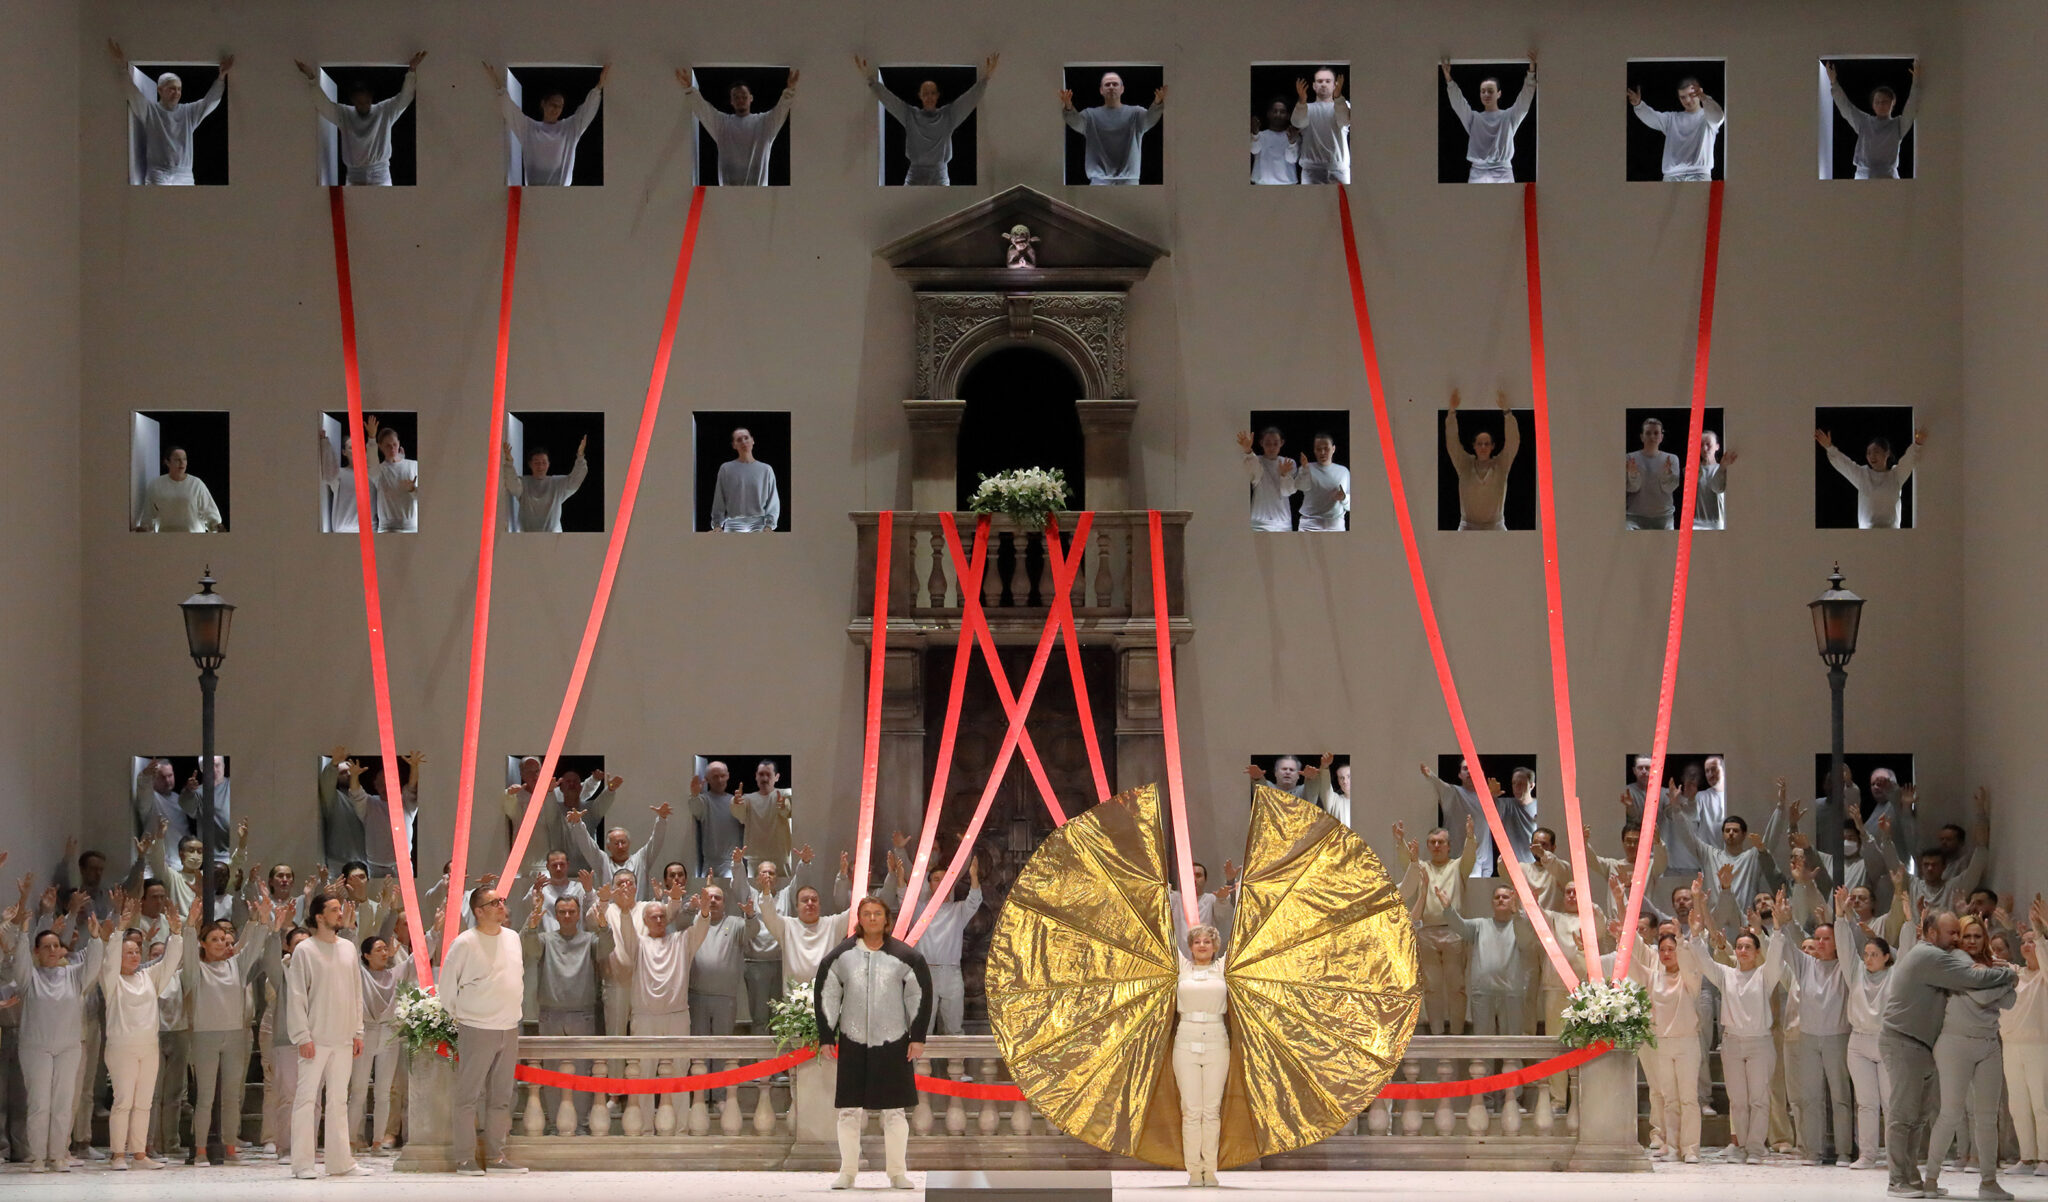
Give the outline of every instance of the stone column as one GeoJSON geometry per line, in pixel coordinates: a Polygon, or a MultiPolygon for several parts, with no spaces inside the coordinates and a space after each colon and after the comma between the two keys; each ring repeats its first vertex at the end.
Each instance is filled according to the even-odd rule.
{"type": "Polygon", "coordinates": [[[451,1143],[452,1097],[454,1082],[454,1061],[429,1053],[412,1056],[407,1066],[406,1141],[394,1164],[394,1171],[452,1173],[458,1164],[477,1155],[473,1147],[458,1155],[451,1143]]]}
{"type": "Polygon", "coordinates": [[[1651,1172],[1649,1159],[1638,1138],[1637,1085],[1637,1059],[1633,1053],[1610,1051],[1581,1066],[1578,1103],[1580,1124],[1576,1145],[1567,1167],[1574,1172],[1651,1172]]]}
{"type": "Polygon", "coordinates": [[[911,486],[910,509],[919,512],[939,512],[955,510],[958,501],[958,439],[966,404],[965,400],[904,400],[903,405],[911,436],[911,486]]]}
{"type": "Polygon", "coordinates": [[[1084,438],[1085,460],[1085,496],[1087,507],[1099,512],[1130,509],[1130,436],[1138,405],[1136,400],[1082,399],[1075,404],[1084,438]]]}

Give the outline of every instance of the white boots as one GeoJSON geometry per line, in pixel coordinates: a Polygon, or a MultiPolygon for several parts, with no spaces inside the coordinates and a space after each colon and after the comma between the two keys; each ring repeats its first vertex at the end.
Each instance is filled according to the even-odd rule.
{"type": "MultiPolygon", "coordinates": [[[[838,1109],[836,1129],[840,1153],[840,1169],[832,1184],[832,1189],[846,1189],[853,1186],[860,1162],[860,1147],[867,1111],[857,1108],[838,1109]]],[[[907,1149],[909,1126],[905,1112],[900,1108],[881,1111],[885,1148],[885,1167],[891,1186],[897,1189],[913,1189],[915,1184],[907,1175],[907,1149]]]]}
{"type": "Polygon", "coordinates": [[[1197,1114],[1183,1116],[1183,1142],[1184,1162],[1188,1170],[1190,1186],[1220,1186],[1216,1174],[1220,1137],[1220,1116],[1197,1114]]]}

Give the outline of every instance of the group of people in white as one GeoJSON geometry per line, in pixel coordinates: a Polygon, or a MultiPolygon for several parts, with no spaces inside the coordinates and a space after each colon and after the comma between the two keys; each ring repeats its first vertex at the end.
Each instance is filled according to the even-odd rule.
{"type": "MultiPolygon", "coordinates": [[[[1252,120],[1251,179],[1254,184],[1349,184],[1351,107],[1342,73],[1326,65],[1296,83],[1295,98],[1273,97],[1252,120]]],[[[774,105],[758,112],[751,86],[742,79],[728,86],[723,108],[701,92],[694,71],[679,67],[675,73],[695,117],[717,145],[715,180],[722,186],[767,186],[774,143],[789,120],[800,72],[790,68],[774,105]]],[[[1089,185],[1133,185],[1143,178],[1143,138],[1163,117],[1168,88],[1158,85],[1146,106],[1126,103],[1122,73],[1111,70],[1096,78],[1100,104],[1074,105],[1074,88],[1059,89],[1062,121],[1084,139],[1083,173],[1089,185]]],[[[540,117],[531,116],[508,92],[505,67],[482,63],[519,156],[521,182],[529,186],[565,186],[574,183],[576,149],[600,111],[610,64],[572,111],[563,92],[551,89],[540,97],[540,117]]],[[[181,77],[167,71],[157,78],[153,95],[138,84],[120,44],[109,41],[109,51],[122,68],[129,109],[143,132],[148,185],[191,185],[194,132],[222,101],[233,56],[222,59],[217,78],[201,100],[183,103],[181,77]]],[[[316,69],[301,61],[295,64],[312,87],[315,111],[336,130],[347,185],[390,185],[391,129],[412,103],[422,51],[412,57],[399,92],[383,100],[361,79],[344,82],[340,101],[328,96],[316,69]]],[[[855,66],[887,115],[905,128],[906,184],[947,185],[953,134],[981,101],[998,56],[986,58],[973,85],[949,100],[933,79],[920,82],[914,103],[885,86],[864,57],[854,56],[855,66]]],[[[1440,64],[1450,104],[1467,134],[1470,183],[1512,183],[1516,135],[1535,101],[1536,53],[1529,52],[1527,74],[1505,110],[1500,79],[1482,80],[1477,111],[1454,79],[1448,58],[1440,64]]],[[[1673,182],[1710,181],[1726,113],[1695,77],[1677,83],[1675,109],[1659,110],[1630,85],[1626,96],[1636,118],[1663,136],[1662,179],[1673,182]]],[[[1920,95],[1917,60],[1912,67],[1913,86],[1903,107],[1891,86],[1875,87],[1862,108],[1843,91],[1833,64],[1826,65],[1834,104],[1856,134],[1855,178],[1897,178],[1901,147],[1914,122],[1920,95]]]]}
{"type": "MultiPolygon", "coordinates": [[[[2025,910],[1988,886],[1991,802],[1982,788],[1973,797],[1972,829],[1946,824],[1929,840],[1920,833],[1917,791],[1886,768],[1872,771],[1868,798],[1846,777],[1841,861],[1820,852],[1805,821],[1823,802],[1791,798],[1781,777],[1758,832],[1731,804],[1721,757],[1688,764],[1661,787],[1654,848],[1641,846],[1642,809],[1653,784],[1646,755],[1620,798],[1619,856],[1599,855],[1590,821],[1585,832],[1592,878],[1577,878],[1552,829],[1539,825],[1532,770],[1517,769],[1510,789],[1485,782],[1533,892],[1575,973],[1611,975],[1618,946],[1630,944],[1629,976],[1647,988],[1657,1043],[1638,1052],[1650,1093],[1651,1150],[1663,1159],[1798,1162],[1890,1171],[1892,1194],[1933,1197],[1944,1165],[1977,1172],[1980,1198],[2010,1198],[1996,1180],[2001,1163],[2048,1176],[2048,1018],[2036,942],[2048,937],[2048,906],[2037,896],[2025,910]],[[1628,885],[1643,854],[1648,854],[1650,887],[1636,930],[1622,929],[1628,885]],[[1713,1113],[1717,1080],[1725,1096],[1729,1143],[1702,1151],[1701,1115],[1713,1113]],[[1599,930],[1581,926],[1580,890],[1591,890],[1599,930]]],[[[1403,897],[1416,927],[1426,1007],[1422,1031],[1491,1035],[1558,1033],[1568,995],[1508,880],[1468,773],[1454,785],[1422,766],[1446,822],[1418,841],[1394,824],[1403,897]]],[[[1490,1105],[1516,1106],[1513,1091],[1490,1105]]]]}
{"type": "MultiPolygon", "coordinates": [[[[1248,430],[1237,435],[1243,469],[1249,484],[1252,529],[1264,532],[1344,530],[1351,505],[1351,472],[1333,460],[1338,445],[1330,434],[1317,431],[1312,440],[1314,456],[1283,454],[1287,439],[1278,426],[1268,426],[1255,438],[1248,430]],[[1289,497],[1300,496],[1298,519],[1289,497]]],[[[1460,531],[1507,530],[1506,505],[1510,477],[1521,446],[1521,426],[1504,391],[1496,395],[1503,426],[1499,441],[1487,428],[1465,436],[1460,427],[1461,392],[1453,389],[1444,418],[1443,447],[1457,480],[1460,531]]],[[[1860,464],[1835,447],[1829,431],[1816,429],[1815,437],[1836,472],[1855,489],[1859,529],[1896,529],[1905,524],[1904,488],[1916,469],[1928,430],[1919,427],[1906,451],[1894,460],[1890,440],[1879,434],[1867,439],[1860,464]]],[[[1640,449],[1625,456],[1623,521],[1627,530],[1674,530],[1686,472],[1678,456],[1662,449],[1665,431],[1661,418],[1646,417],[1639,426],[1640,449]]],[[[1691,520],[1693,530],[1725,529],[1728,474],[1737,454],[1724,448],[1718,431],[1702,430],[1697,492],[1691,520]]]]}

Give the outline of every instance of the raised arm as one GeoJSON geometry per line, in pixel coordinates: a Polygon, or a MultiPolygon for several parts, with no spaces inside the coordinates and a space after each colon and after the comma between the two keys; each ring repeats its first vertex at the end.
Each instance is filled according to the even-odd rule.
{"type": "Polygon", "coordinates": [[[1526,117],[1532,105],[1536,93],[1537,79],[1536,64],[1533,55],[1522,88],[1508,110],[1512,124],[1518,126],[1526,117]]]}
{"type": "Polygon", "coordinates": [[[1446,412],[1444,423],[1444,439],[1445,449],[1459,475],[1464,476],[1469,473],[1475,458],[1462,444],[1458,421],[1458,394],[1454,389],[1451,406],[1446,412]]]}
{"type": "MultiPolygon", "coordinates": [[[[868,72],[867,84],[871,92],[889,115],[900,123],[907,124],[910,119],[910,109],[907,103],[888,89],[877,74],[868,72]]],[[[977,84],[977,89],[983,85],[977,84]]]]}
{"type": "Polygon", "coordinates": [[[566,120],[578,137],[585,132],[594,121],[599,113],[603,97],[603,86],[609,70],[609,64],[602,69],[599,83],[590,90],[574,114],[566,120]]]}
{"type": "Polygon", "coordinates": [[[1910,91],[1900,113],[1901,128],[1900,133],[1902,139],[1911,129],[1916,118],[1923,86],[1919,76],[1917,58],[1910,66],[1911,80],[1910,91]]]}
{"type": "Polygon", "coordinates": [[[1168,89],[1163,85],[1155,90],[1153,101],[1145,110],[1145,114],[1142,124],[1143,130],[1148,131],[1155,127],[1163,117],[1168,89]]]}
{"type": "Polygon", "coordinates": [[[1447,59],[1440,66],[1448,100],[1462,127],[1469,131],[1474,117],[1468,101],[1451,74],[1447,59]]]}
{"type": "Polygon", "coordinates": [[[1703,92],[1701,98],[1702,109],[1707,116],[1708,121],[1711,126],[1717,129],[1725,124],[1726,116],[1722,105],[1709,95],[1703,92]]]}

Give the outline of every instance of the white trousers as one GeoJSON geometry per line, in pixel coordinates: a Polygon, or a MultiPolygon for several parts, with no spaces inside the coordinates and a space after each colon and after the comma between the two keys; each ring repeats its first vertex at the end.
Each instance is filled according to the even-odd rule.
{"type": "MultiPolygon", "coordinates": [[[[880,1111],[885,1146],[885,1168],[892,1180],[907,1174],[907,1147],[909,1124],[903,1108],[893,1108],[880,1111]]],[[[868,1111],[860,1108],[839,1108],[837,1112],[836,1130],[840,1154],[840,1174],[853,1177],[859,1169],[861,1137],[868,1111]]]]}
{"type": "Polygon", "coordinates": [[[963,1035],[964,983],[960,965],[928,965],[933,986],[934,1002],[930,1035],[963,1035]]]}
{"type": "Polygon", "coordinates": [[[366,1140],[371,1143],[381,1142],[391,1126],[392,1087],[403,1048],[391,1023],[366,1022],[364,1026],[363,1051],[352,1062],[349,1080],[348,1129],[352,1140],[366,1140]],[[373,1081],[376,1090],[372,1129],[366,1138],[363,1134],[365,1113],[373,1081]]]}
{"type": "Polygon", "coordinates": [[[1508,529],[1504,517],[1488,522],[1482,522],[1476,523],[1462,519],[1458,528],[1461,531],[1504,531],[1508,529]]]}
{"type": "Polygon", "coordinates": [[[1738,1035],[1724,1031],[1721,1044],[1723,1072],[1730,1103],[1729,1113],[1731,1132],[1751,1160],[1763,1156],[1768,1148],[1768,1125],[1771,1096],[1770,1083],[1776,1052],[1771,1035],[1738,1035]]]}
{"type": "Polygon", "coordinates": [[[1511,184],[1515,182],[1512,165],[1492,166],[1472,163],[1468,175],[1468,183],[1502,183],[1511,184]]]}
{"type": "Polygon", "coordinates": [[[1345,520],[1342,512],[1319,516],[1312,516],[1305,512],[1300,517],[1298,529],[1302,532],[1341,532],[1345,530],[1345,520]]]}
{"type": "Polygon", "coordinates": [[[1305,185],[1324,185],[1334,183],[1349,184],[1349,167],[1340,169],[1333,164],[1314,164],[1304,163],[1300,165],[1301,183],[1305,185]]]}
{"type": "Polygon", "coordinates": [[[22,1046],[20,1059],[27,1090],[27,1153],[31,1163],[67,1158],[73,1126],[73,1109],[83,1045],[71,1044],[55,1049],[22,1046]]]}
{"type": "Polygon", "coordinates": [[[1193,1178],[1216,1173],[1220,1131],[1220,1113],[1229,1061],[1229,1043],[1225,1025],[1220,1021],[1194,1021],[1183,1019],[1178,1026],[1171,1061],[1180,1097],[1183,1119],[1183,1151],[1185,1167],[1193,1178]]]}
{"type": "Polygon", "coordinates": [[[192,1062],[196,1083],[193,1124],[195,1149],[201,1152],[207,1147],[216,1089],[221,1101],[221,1139],[224,1146],[232,1150],[241,1143],[243,1105],[251,1040],[247,1026],[232,1031],[197,1031],[192,1033],[192,1062]]]}
{"type": "Polygon", "coordinates": [[[97,1080],[103,1068],[103,1021],[93,1006],[88,1006],[83,1017],[82,1054],[76,1065],[77,1077],[72,1095],[74,1101],[72,1135],[82,1147],[91,1140],[93,1116],[97,1080]]]}
{"type": "MultiPolygon", "coordinates": [[[[687,1010],[665,1014],[637,1012],[631,1015],[631,1035],[636,1036],[683,1036],[692,1034],[691,1012],[687,1010]]],[[[688,1060],[680,1062],[664,1059],[644,1058],[639,1061],[641,1078],[687,1075],[691,1069],[688,1060]]],[[[643,1135],[655,1135],[655,1112],[660,1096],[643,1093],[636,1098],[641,1109],[643,1135]]],[[[686,1095],[660,1095],[678,1098],[676,1105],[679,1110],[686,1095]]],[[[679,1114],[677,1120],[679,1125],[686,1120],[679,1114]]]]}
{"type": "Polygon", "coordinates": [[[303,1057],[296,1048],[278,1050],[297,1059],[297,1079],[291,1114],[291,1163],[294,1176],[313,1176],[316,1168],[316,1107],[325,1104],[324,1129],[327,1173],[331,1176],[348,1172],[355,1164],[349,1144],[347,1093],[353,1050],[352,1044],[331,1045],[315,1043],[312,1058],[303,1057]]]}
{"type": "Polygon", "coordinates": [[[1922,1178],[1931,1187],[1958,1136],[1965,1133],[1966,1107],[1969,1123],[1968,1136],[1977,1153],[1980,1178],[1985,1181],[1995,1180],[1997,1164],[1998,1114],[2003,1085],[2003,1069],[1998,1040],[1954,1036],[1945,1032],[1936,1042],[1934,1052],[1940,1096],[1922,1178]]]}
{"type": "Polygon", "coordinates": [[[346,183],[350,186],[391,186],[391,181],[389,159],[359,167],[348,167],[346,174],[346,183]]]}
{"type": "Polygon", "coordinates": [[[1711,182],[1711,171],[1691,170],[1667,173],[1663,175],[1664,182],[1711,182]]]}
{"type": "MultiPolygon", "coordinates": [[[[603,981],[602,1000],[604,1033],[609,1036],[626,1036],[631,1034],[631,982],[614,981],[608,978],[603,981]]],[[[627,1062],[615,1060],[609,1063],[608,1074],[614,1076],[624,1076],[627,1062]]]]}
{"type": "Polygon", "coordinates": [[[159,1069],[159,1051],[154,1037],[146,1041],[108,1042],[104,1055],[113,1088],[113,1099],[109,1122],[109,1146],[112,1156],[143,1155],[146,1147],[150,1116],[159,1069]]]}
{"type": "Polygon", "coordinates": [[[1848,1044],[1847,1065],[1851,1080],[1857,1115],[1857,1155],[1859,1159],[1879,1161],[1878,1152],[1882,1142],[1882,1110],[1887,1106],[1890,1089],[1889,1072],[1879,1053],[1878,1037],[1873,1034],[1852,1033],[1848,1044]]]}
{"type": "Polygon", "coordinates": [[[1464,1034],[1467,1007],[1466,978],[1466,956],[1462,939],[1446,926],[1425,926],[1417,929],[1418,958],[1424,989],[1426,1013],[1430,1030],[1437,1033],[1464,1034]]]}
{"type": "Polygon", "coordinates": [[[1701,1117],[1695,1084],[1697,1076],[1699,1051],[1697,1042],[1691,1038],[1673,1037],[1654,1047],[1647,1046],[1637,1051],[1654,1100],[1653,1117],[1661,1125],[1658,1132],[1667,1148],[1680,1155],[1696,1156],[1700,1148],[1701,1117]]]}
{"type": "Polygon", "coordinates": [[[146,185],[165,186],[192,186],[195,182],[193,174],[190,170],[176,170],[152,168],[146,172],[144,181],[146,185]]]}
{"type": "Polygon", "coordinates": [[[2014,1122],[2021,1161],[2038,1161],[2048,1154],[2048,1043],[2003,1043],[2003,1056],[2010,1111],[2014,1122]]]}

